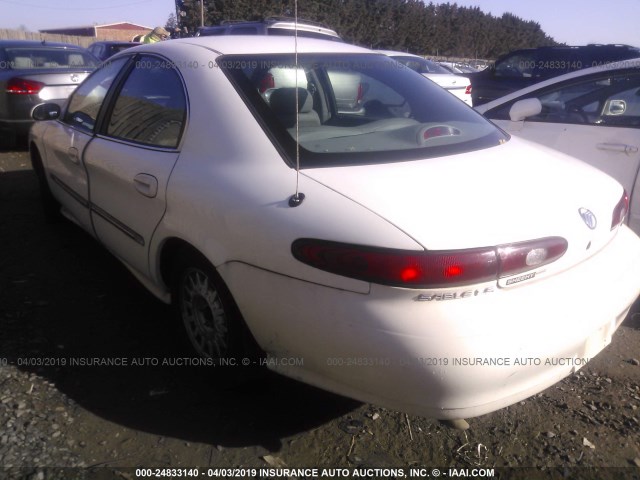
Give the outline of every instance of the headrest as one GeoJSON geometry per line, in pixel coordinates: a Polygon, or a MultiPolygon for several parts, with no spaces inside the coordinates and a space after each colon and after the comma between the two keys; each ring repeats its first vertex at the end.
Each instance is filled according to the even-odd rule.
{"type": "Polygon", "coordinates": [[[298,109],[295,108],[295,102],[296,88],[292,87],[275,89],[269,97],[269,103],[275,114],[292,114],[296,113],[296,109],[300,113],[309,113],[313,108],[313,99],[309,92],[303,88],[297,88],[298,92],[298,109]]]}

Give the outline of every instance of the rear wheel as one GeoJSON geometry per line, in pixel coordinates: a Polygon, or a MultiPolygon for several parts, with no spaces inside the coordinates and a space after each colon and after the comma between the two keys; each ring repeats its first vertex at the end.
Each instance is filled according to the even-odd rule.
{"type": "Polygon", "coordinates": [[[213,267],[201,256],[192,252],[184,252],[176,263],[174,287],[174,304],[177,314],[184,326],[189,341],[195,353],[201,357],[213,359],[215,364],[225,360],[235,363],[240,362],[243,351],[241,338],[242,322],[239,312],[226,286],[213,267]]]}

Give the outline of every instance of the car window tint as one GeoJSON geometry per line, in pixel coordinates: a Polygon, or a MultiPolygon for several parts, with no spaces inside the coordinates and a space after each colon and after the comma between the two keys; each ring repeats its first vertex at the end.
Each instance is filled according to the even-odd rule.
{"type": "Polygon", "coordinates": [[[186,115],[186,99],[180,77],[167,61],[149,56],[143,56],[136,63],[119,93],[107,125],[107,135],[151,146],[175,148],[179,142],[186,115]]]}
{"type": "Polygon", "coordinates": [[[515,54],[496,63],[495,70],[495,76],[504,77],[513,77],[517,78],[528,77],[532,77],[536,64],[535,54],[531,52],[529,53],[523,53],[515,54]]]}
{"type": "Polygon", "coordinates": [[[549,78],[573,71],[587,66],[582,57],[578,49],[558,50],[552,49],[545,51],[540,51],[536,60],[533,76],[540,79],[545,78],[549,78]]]}
{"type": "Polygon", "coordinates": [[[122,67],[127,62],[127,58],[122,58],[115,61],[107,63],[100,69],[95,72],[80,85],[71,96],[69,102],[63,121],[84,130],[90,131],[94,130],[97,117],[106,95],[113,81],[122,67]]]}

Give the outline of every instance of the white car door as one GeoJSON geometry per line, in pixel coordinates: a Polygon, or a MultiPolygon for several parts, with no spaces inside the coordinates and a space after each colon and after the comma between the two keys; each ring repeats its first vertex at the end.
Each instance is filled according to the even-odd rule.
{"type": "Polygon", "coordinates": [[[165,60],[147,55],[136,58],[135,64],[116,93],[100,133],[86,148],[84,158],[90,182],[90,199],[92,207],[92,220],[97,237],[116,255],[131,267],[144,275],[148,273],[148,250],[152,234],[164,214],[166,206],[166,188],[170,174],[179,155],[178,148],[186,116],[186,97],[181,77],[165,60]]]}
{"type": "Polygon", "coordinates": [[[640,182],[638,173],[640,169],[640,72],[623,72],[613,73],[604,69],[601,73],[582,79],[576,79],[544,89],[526,97],[539,99],[542,105],[542,112],[523,121],[513,121],[505,119],[513,102],[486,112],[485,115],[509,133],[551,147],[580,159],[602,170],[618,180],[629,194],[631,203],[629,225],[635,232],[640,234],[640,182]]]}
{"type": "Polygon", "coordinates": [[[126,62],[125,58],[110,63],[83,82],[70,97],[67,107],[62,118],[56,122],[52,122],[45,133],[46,159],[50,188],[63,207],[63,213],[87,231],[93,234],[90,218],[90,208],[88,180],[83,158],[87,146],[94,137],[94,132],[98,115],[108,90],[120,70],[126,62]]]}

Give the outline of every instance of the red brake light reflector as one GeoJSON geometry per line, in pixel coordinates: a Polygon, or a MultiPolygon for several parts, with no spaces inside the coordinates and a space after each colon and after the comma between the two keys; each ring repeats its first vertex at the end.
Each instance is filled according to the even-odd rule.
{"type": "Polygon", "coordinates": [[[38,94],[45,84],[40,82],[24,79],[17,77],[15,77],[10,79],[7,83],[6,92],[12,94],[38,94]]]}
{"type": "Polygon", "coordinates": [[[462,266],[460,265],[451,265],[446,268],[445,267],[444,273],[445,277],[450,278],[457,277],[463,274],[464,270],[462,266]]]}
{"type": "Polygon", "coordinates": [[[465,94],[470,95],[472,92],[472,85],[470,84],[466,87],[465,92],[465,94]]]}
{"type": "Polygon", "coordinates": [[[409,266],[404,268],[401,272],[400,276],[402,281],[405,282],[409,282],[413,281],[418,278],[420,274],[420,270],[419,267],[415,266],[409,266]]]}

